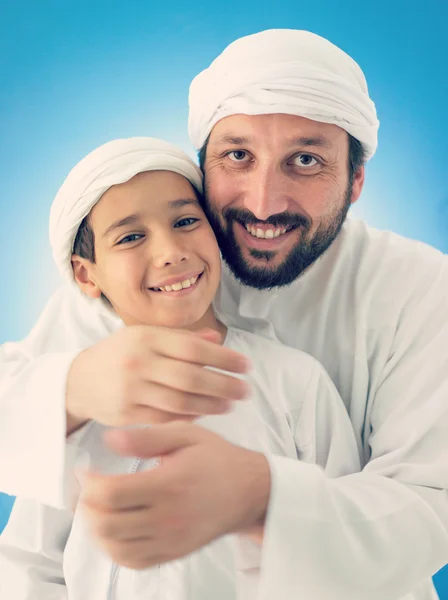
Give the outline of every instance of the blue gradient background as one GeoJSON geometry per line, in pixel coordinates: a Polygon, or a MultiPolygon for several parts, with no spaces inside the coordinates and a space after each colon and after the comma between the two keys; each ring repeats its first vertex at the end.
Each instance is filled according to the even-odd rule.
{"type": "MultiPolygon", "coordinates": [[[[72,166],[89,151],[111,138],[144,135],[166,138],[193,154],[187,135],[187,93],[190,80],[235,38],[264,29],[279,27],[307,29],[323,35],[352,55],[363,67],[381,122],[379,151],[368,166],[365,192],[353,211],[374,226],[395,231],[448,251],[448,188],[445,175],[448,132],[446,113],[448,44],[447,39],[448,1],[377,0],[371,3],[347,0],[300,3],[296,1],[236,2],[230,0],[217,4],[197,2],[190,6],[183,2],[45,1],[10,3],[0,8],[0,198],[1,218],[0,255],[3,286],[0,301],[0,343],[26,336],[58,282],[47,239],[48,212],[55,193],[72,166]]],[[[0,532],[6,521],[13,499],[0,495],[0,532]]],[[[443,572],[435,577],[441,598],[448,599],[448,575],[443,572]]]]}

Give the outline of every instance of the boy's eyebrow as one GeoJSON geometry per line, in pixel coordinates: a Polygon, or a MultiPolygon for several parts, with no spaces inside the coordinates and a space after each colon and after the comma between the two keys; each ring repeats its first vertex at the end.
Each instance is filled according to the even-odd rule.
{"type": "Polygon", "coordinates": [[[180,198],[182,199],[178,199],[170,201],[169,204],[171,208],[182,208],[183,206],[190,205],[194,205],[199,206],[199,201],[195,198],[180,198]]]}
{"type": "MultiPolygon", "coordinates": [[[[142,219],[140,214],[131,214],[121,219],[116,221],[109,226],[103,234],[103,238],[110,234],[113,230],[129,225],[134,224],[142,219]]],[[[168,203],[171,208],[182,208],[183,206],[190,205],[200,206],[199,201],[195,198],[183,198],[179,199],[173,200],[168,203]]]]}
{"type": "Polygon", "coordinates": [[[114,230],[121,227],[132,224],[140,220],[140,215],[136,214],[131,214],[111,224],[104,233],[102,237],[106,237],[109,234],[114,230]]]}

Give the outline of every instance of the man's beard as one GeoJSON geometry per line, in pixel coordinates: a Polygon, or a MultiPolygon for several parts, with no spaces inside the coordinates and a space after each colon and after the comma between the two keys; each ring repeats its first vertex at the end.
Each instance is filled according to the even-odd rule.
{"type": "Polygon", "coordinates": [[[325,222],[321,223],[313,235],[309,234],[312,224],[311,220],[306,216],[287,212],[275,214],[268,218],[264,223],[277,227],[302,227],[302,232],[299,240],[282,262],[276,267],[269,268],[269,263],[275,259],[277,252],[254,249],[249,249],[249,254],[260,263],[264,262],[266,266],[253,266],[244,258],[236,239],[233,226],[235,221],[243,225],[252,224],[256,227],[259,222],[250,211],[231,208],[224,211],[221,217],[211,205],[209,192],[205,181],[204,211],[213,229],[224,260],[237,280],[243,284],[260,290],[286,286],[293,282],[329,248],[338,235],[345,220],[351,204],[352,188],[352,181],[349,181],[342,207],[338,208],[325,222]]]}

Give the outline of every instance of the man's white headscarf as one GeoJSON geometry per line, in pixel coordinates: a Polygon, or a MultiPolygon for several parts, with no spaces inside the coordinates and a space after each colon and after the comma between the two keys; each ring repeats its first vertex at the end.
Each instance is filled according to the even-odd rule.
{"type": "Polygon", "coordinates": [[[377,119],[375,105],[369,97],[366,81],[361,69],[351,57],[327,40],[313,33],[297,30],[279,29],[265,31],[241,38],[232,43],[202,72],[191,82],[189,98],[189,132],[191,140],[197,151],[203,146],[214,125],[225,117],[236,114],[254,115],[280,113],[305,117],[312,120],[338,125],[362,143],[367,160],[375,154],[379,123],[377,119]]]}
{"type": "Polygon", "coordinates": [[[199,193],[202,193],[202,173],[192,160],[181,150],[168,142],[148,137],[113,140],[97,148],[80,161],[71,171],[56,195],[50,213],[49,234],[54,258],[62,275],[73,282],[73,275],[71,261],[74,243],[80,224],[107,190],[114,185],[126,182],[139,173],[149,171],[172,171],[185,177],[199,193]]]}

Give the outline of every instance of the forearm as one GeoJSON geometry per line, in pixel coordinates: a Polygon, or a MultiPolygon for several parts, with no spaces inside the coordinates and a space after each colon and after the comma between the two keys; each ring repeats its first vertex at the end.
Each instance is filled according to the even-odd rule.
{"type": "Polygon", "coordinates": [[[366,472],[330,480],[319,467],[284,458],[277,457],[272,460],[273,485],[263,544],[264,568],[260,585],[260,600],[271,599],[279,584],[282,589],[282,597],[289,598],[295,595],[323,600],[367,600],[374,599],[393,600],[406,594],[432,575],[448,561],[448,505],[443,491],[425,489],[421,494],[408,486],[389,478],[366,472]]]}

